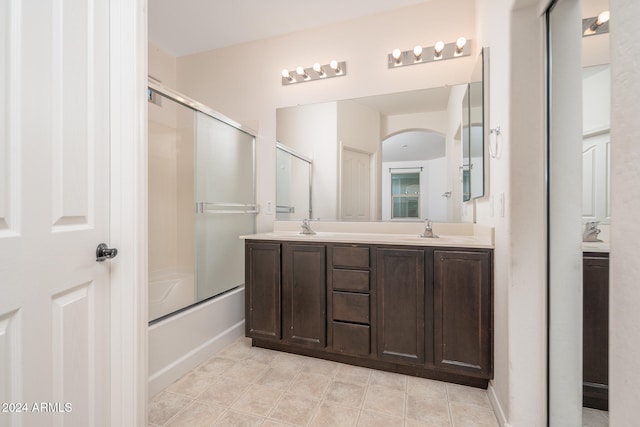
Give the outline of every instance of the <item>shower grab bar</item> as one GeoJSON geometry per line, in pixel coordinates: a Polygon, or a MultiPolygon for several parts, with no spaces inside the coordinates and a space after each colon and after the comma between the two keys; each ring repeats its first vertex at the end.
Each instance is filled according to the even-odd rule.
{"type": "Polygon", "coordinates": [[[255,204],[231,203],[209,202],[196,202],[196,213],[199,214],[256,214],[260,212],[259,205],[255,204]],[[226,208],[237,208],[235,209],[224,209],[226,208]]]}

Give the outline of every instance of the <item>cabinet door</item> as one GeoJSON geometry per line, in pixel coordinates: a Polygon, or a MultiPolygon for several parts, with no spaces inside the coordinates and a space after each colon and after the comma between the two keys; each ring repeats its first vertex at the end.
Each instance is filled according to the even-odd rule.
{"type": "Polygon", "coordinates": [[[435,366],[461,371],[472,372],[489,375],[491,371],[491,275],[490,270],[491,256],[489,252],[444,251],[436,250],[434,256],[434,337],[435,366]]]}
{"type": "Polygon", "coordinates": [[[377,270],[376,274],[377,280],[377,343],[379,359],[394,362],[406,362],[423,365],[425,356],[425,292],[424,269],[425,256],[423,250],[406,249],[377,248],[376,252],[377,270]]]}
{"type": "Polygon", "coordinates": [[[281,298],[281,248],[279,243],[265,243],[247,242],[245,248],[246,265],[245,270],[246,279],[245,298],[246,336],[254,338],[280,340],[281,336],[281,308],[280,304],[281,298]]]}
{"type": "Polygon", "coordinates": [[[326,344],[326,249],[324,245],[301,244],[284,244],[283,273],[283,317],[284,337],[287,342],[314,348],[325,348],[326,344]]]}
{"type": "Polygon", "coordinates": [[[604,410],[608,409],[608,347],[609,263],[608,254],[589,253],[584,255],[583,266],[583,398],[583,406],[604,410]]]}

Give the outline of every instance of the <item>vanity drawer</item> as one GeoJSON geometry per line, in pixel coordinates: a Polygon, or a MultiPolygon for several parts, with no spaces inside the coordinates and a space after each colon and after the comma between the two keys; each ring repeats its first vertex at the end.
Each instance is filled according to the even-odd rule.
{"type": "Polygon", "coordinates": [[[332,286],[334,290],[342,290],[364,292],[369,292],[370,288],[370,278],[369,271],[353,270],[333,269],[332,274],[332,286]]]}
{"type": "Polygon", "coordinates": [[[332,322],[333,338],[333,350],[337,352],[358,355],[363,355],[368,356],[370,353],[370,326],[353,324],[338,322],[332,322]]]}
{"type": "Polygon", "coordinates": [[[370,314],[369,316],[370,300],[368,294],[360,294],[340,292],[333,292],[332,298],[333,320],[362,323],[370,323],[370,314]]]}
{"type": "Polygon", "coordinates": [[[338,266],[343,267],[360,268],[364,268],[368,269],[370,266],[370,256],[368,247],[356,247],[350,246],[346,247],[342,246],[334,246],[333,251],[332,262],[334,267],[338,266]]]}

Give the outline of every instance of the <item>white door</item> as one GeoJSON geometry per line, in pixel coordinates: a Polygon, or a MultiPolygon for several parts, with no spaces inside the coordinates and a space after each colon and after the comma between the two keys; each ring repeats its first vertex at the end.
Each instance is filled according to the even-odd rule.
{"type": "Polygon", "coordinates": [[[110,123],[109,2],[103,0],[51,1],[3,0],[0,4],[0,402],[0,426],[97,426],[109,424],[110,380],[110,262],[96,263],[96,246],[102,242],[109,243],[109,137],[110,123]]]}
{"type": "Polygon", "coordinates": [[[584,138],[583,142],[583,177],[582,222],[593,221],[597,221],[609,224],[610,218],[610,134],[608,132],[584,138]]]}
{"type": "Polygon", "coordinates": [[[344,148],[342,153],[341,194],[341,219],[359,221],[367,221],[370,219],[371,179],[370,155],[368,154],[344,148]]]}

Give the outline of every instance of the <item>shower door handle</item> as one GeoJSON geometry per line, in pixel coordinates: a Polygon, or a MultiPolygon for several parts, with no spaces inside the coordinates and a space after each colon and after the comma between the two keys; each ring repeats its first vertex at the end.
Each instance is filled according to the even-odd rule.
{"type": "Polygon", "coordinates": [[[111,259],[117,256],[118,250],[115,248],[108,248],[107,243],[100,243],[96,249],[96,262],[102,262],[108,259],[111,259]]]}

